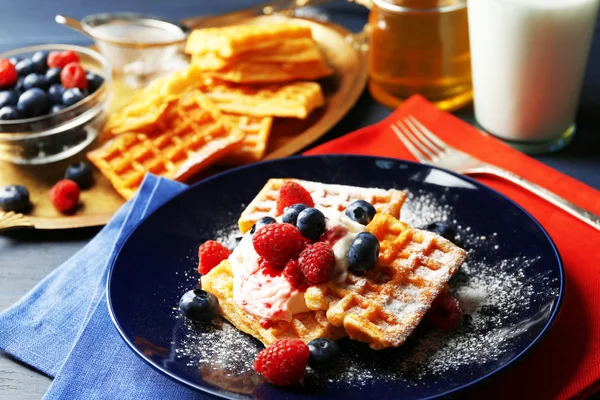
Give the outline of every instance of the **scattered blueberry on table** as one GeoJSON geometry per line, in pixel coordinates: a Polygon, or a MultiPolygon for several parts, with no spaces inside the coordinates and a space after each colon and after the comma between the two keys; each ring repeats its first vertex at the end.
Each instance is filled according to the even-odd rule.
{"type": "Polygon", "coordinates": [[[58,112],[81,101],[87,96],[95,92],[102,86],[104,79],[99,75],[93,72],[85,70],[80,64],[78,55],[72,51],[37,51],[29,58],[12,57],[8,59],[0,59],[0,121],[6,121],[37,117],[58,112]]]}
{"type": "Polygon", "coordinates": [[[19,185],[9,185],[0,189],[0,208],[5,211],[10,212],[8,211],[19,212],[26,212],[30,207],[29,193],[26,187],[19,185]]]}
{"type": "Polygon", "coordinates": [[[68,166],[65,172],[65,179],[69,179],[73,181],[78,185],[80,189],[86,189],[92,186],[93,181],[92,170],[89,164],[83,161],[78,162],[68,166]]]}

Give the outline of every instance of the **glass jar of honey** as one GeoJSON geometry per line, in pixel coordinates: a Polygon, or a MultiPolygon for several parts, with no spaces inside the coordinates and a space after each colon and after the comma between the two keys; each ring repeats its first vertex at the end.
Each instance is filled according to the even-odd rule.
{"type": "Polygon", "coordinates": [[[466,0],[372,0],[373,4],[369,18],[370,43],[370,76],[369,89],[374,98],[386,106],[395,107],[413,94],[421,94],[440,108],[446,110],[453,110],[470,103],[472,99],[471,68],[466,0]]]}

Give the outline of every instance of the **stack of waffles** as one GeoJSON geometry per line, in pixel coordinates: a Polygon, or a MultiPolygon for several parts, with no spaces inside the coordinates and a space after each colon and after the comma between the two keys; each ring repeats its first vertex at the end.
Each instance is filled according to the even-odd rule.
{"type": "MultiPolygon", "coordinates": [[[[230,262],[225,260],[201,278],[203,289],[215,295],[219,301],[221,314],[239,329],[255,337],[266,345],[283,338],[299,338],[307,342],[318,337],[337,339],[345,336],[367,343],[375,350],[402,345],[421,321],[434,300],[446,290],[449,279],[456,273],[466,257],[466,252],[449,241],[433,233],[415,229],[399,220],[400,209],[406,197],[402,191],[334,185],[298,180],[294,180],[310,192],[316,207],[344,210],[349,204],[357,200],[364,200],[372,203],[377,211],[376,217],[367,225],[367,230],[376,236],[381,247],[376,266],[361,276],[349,273],[343,282],[331,282],[309,287],[304,294],[306,305],[312,311],[293,315],[291,322],[275,321],[270,325],[261,324],[260,319],[243,311],[234,301],[233,288],[233,275],[230,262]]],[[[261,217],[275,215],[275,200],[284,179],[271,179],[242,213],[238,223],[243,234],[261,217]]]]}
{"type": "Polygon", "coordinates": [[[149,172],[182,181],[212,164],[239,165],[258,161],[265,155],[271,133],[274,117],[305,119],[313,110],[325,104],[320,84],[311,80],[326,77],[332,73],[313,38],[309,27],[290,23],[277,23],[265,25],[240,25],[196,30],[191,33],[186,44],[186,52],[191,55],[192,63],[185,69],[160,78],[135,94],[125,107],[110,116],[102,136],[103,146],[88,153],[88,157],[110,181],[119,193],[128,198],[134,194],[145,173],[149,172]]]}

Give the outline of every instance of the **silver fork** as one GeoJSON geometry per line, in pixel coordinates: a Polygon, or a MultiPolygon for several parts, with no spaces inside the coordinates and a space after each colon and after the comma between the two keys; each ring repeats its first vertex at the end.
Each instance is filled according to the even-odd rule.
{"type": "Polygon", "coordinates": [[[511,172],[487,163],[454,148],[444,142],[414,117],[410,115],[401,121],[391,125],[392,129],[407,148],[421,163],[441,167],[465,175],[485,174],[500,177],[528,190],[581,220],[600,230],[600,217],[574,204],[546,189],[511,172]]]}

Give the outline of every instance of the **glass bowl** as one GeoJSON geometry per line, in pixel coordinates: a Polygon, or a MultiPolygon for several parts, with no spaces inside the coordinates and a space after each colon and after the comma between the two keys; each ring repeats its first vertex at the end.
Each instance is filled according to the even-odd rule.
{"type": "Polygon", "coordinates": [[[99,53],[84,47],[69,45],[50,44],[22,48],[0,53],[0,58],[19,57],[19,58],[30,57],[37,51],[59,51],[72,50],[78,55],[83,68],[99,75],[104,79],[103,83],[96,91],[79,102],[68,107],[56,113],[30,118],[8,121],[0,121],[0,159],[17,164],[46,164],[67,158],[79,152],[93,142],[105,124],[112,92],[112,70],[106,58],[99,53]]]}

